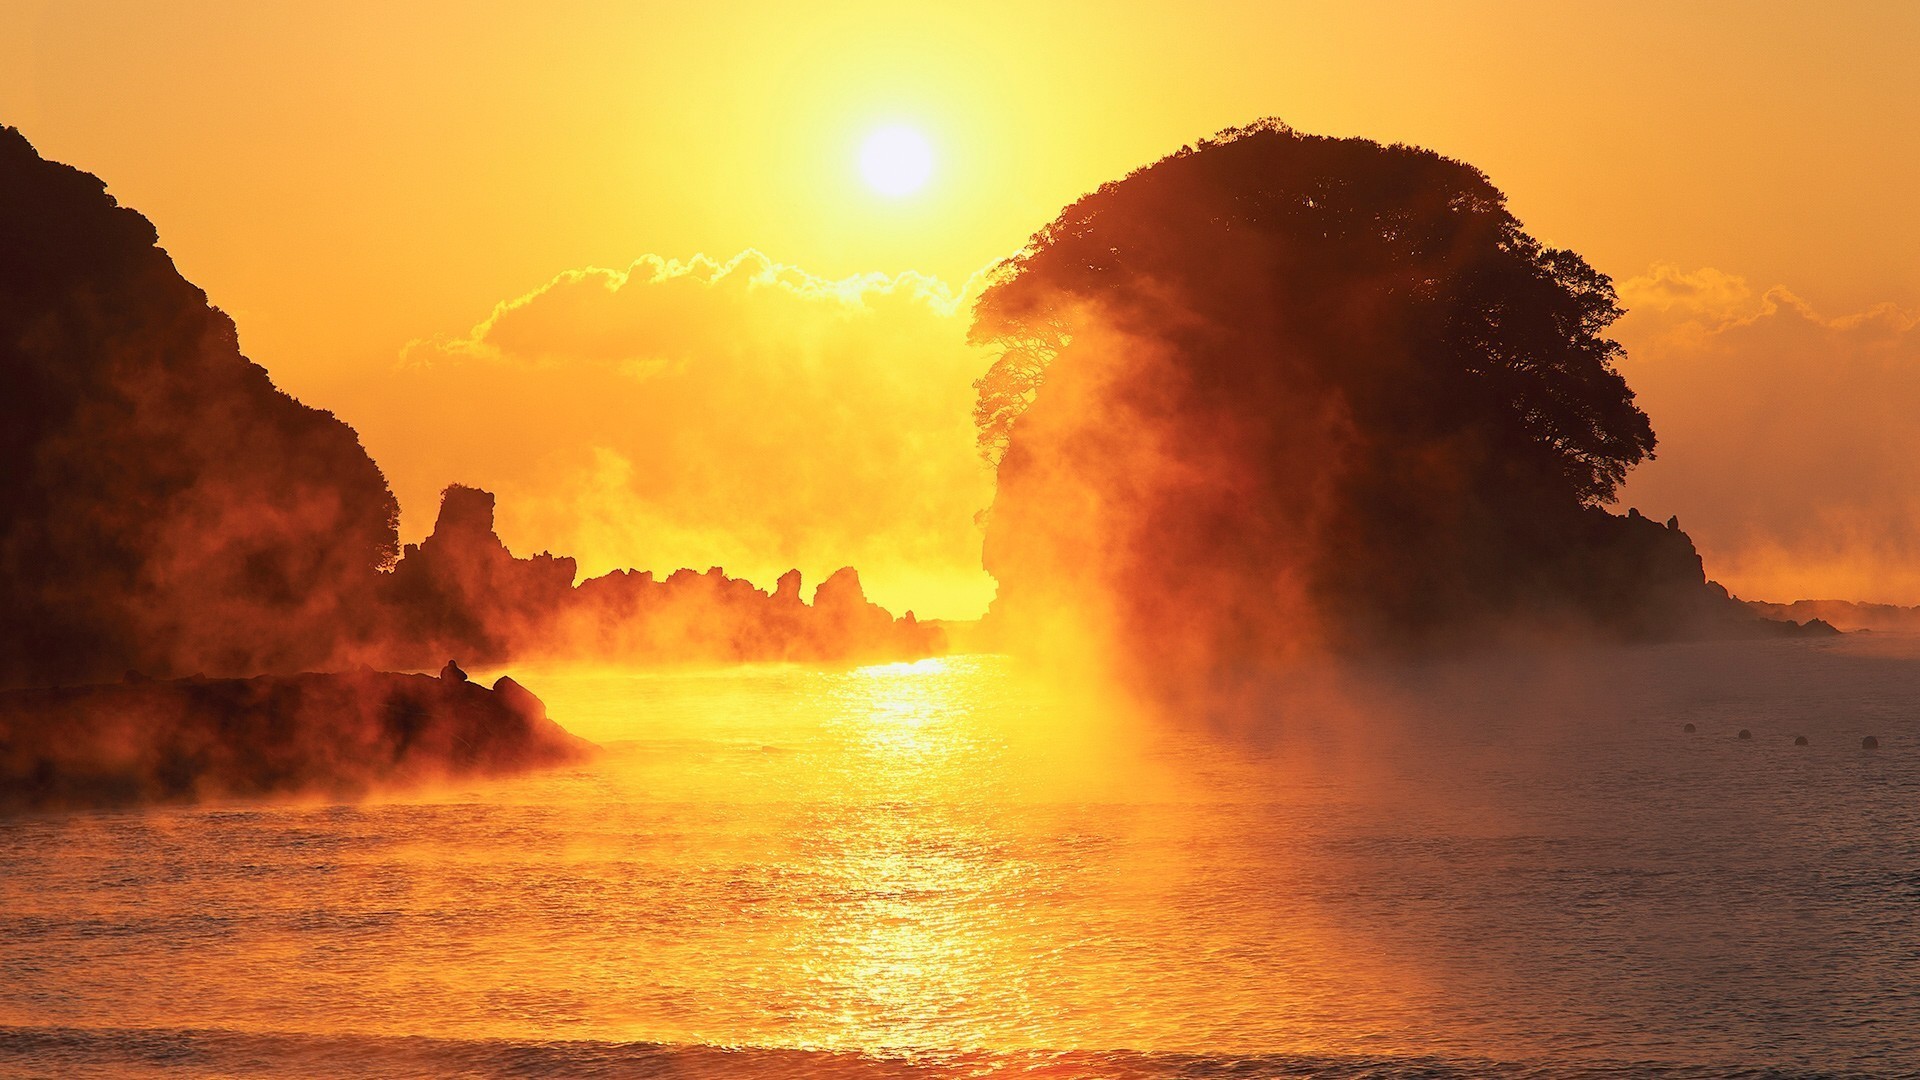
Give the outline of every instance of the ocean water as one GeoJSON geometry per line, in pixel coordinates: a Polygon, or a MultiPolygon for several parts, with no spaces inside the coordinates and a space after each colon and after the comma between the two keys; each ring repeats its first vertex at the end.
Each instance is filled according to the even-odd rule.
{"type": "Polygon", "coordinates": [[[778,666],[680,673],[515,671],[563,724],[609,748],[602,761],[570,771],[388,796],[358,805],[213,806],[0,818],[0,1076],[732,1076],[1365,1077],[1920,1074],[1920,641],[1858,637],[1617,649],[1351,672],[1274,692],[1231,716],[1146,718],[1102,700],[1093,687],[985,655],[837,672],[778,666]]]}

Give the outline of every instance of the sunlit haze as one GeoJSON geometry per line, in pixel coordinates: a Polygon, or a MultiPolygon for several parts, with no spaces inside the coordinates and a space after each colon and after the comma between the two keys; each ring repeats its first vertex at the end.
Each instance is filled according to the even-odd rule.
{"type": "Polygon", "coordinates": [[[1920,1076],[1920,2],[1710,3],[781,3],[0,1],[0,1076],[842,1078],[846,1080],[1920,1076]]]}
{"type": "MultiPolygon", "coordinates": [[[[1878,465],[1920,452],[1920,425],[1892,415],[1867,443],[1855,418],[1891,400],[1915,359],[1920,231],[1910,200],[1920,159],[1920,73],[1910,61],[1918,12],[1906,4],[1702,6],[1611,4],[1578,20],[1496,4],[1320,9],[1199,4],[1116,12],[1108,5],[692,7],[341,4],[320,21],[269,6],[26,2],[0,13],[0,111],[53,159],[83,164],[161,225],[166,248],[238,323],[243,345],[288,390],[351,421],[395,485],[409,539],[425,534],[445,483],[470,482],[500,493],[502,533],[516,551],[564,550],[590,569],[696,564],[705,549],[784,547],[755,580],[784,560],[818,575],[852,562],[882,602],[931,614],[976,615],[992,591],[972,560],[986,487],[964,450],[924,443],[945,466],[873,480],[914,494],[914,515],[890,514],[894,533],[795,531],[790,486],[763,485],[717,507],[653,491],[641,430],[717,460],[740,452],[753,427],[685,431],[686,413],[659,406],[661,378],[696,384],[722,364],[733,393],[793,371],[885,359],[896,373],[845,401],[794,399],[787,408],[847,409],[880,427],[930,397],[968,395],[964,301],[905,341],[850,319],[832,341],[762,332],[770,315],[756,302],[606,327],[604,347],[668,361],[670,374],[603,374],[601,357],[561,338],[525,341],[500,361],[420,362],[422,343],[469,338],[475,325],[567,272],[753,251],[827,281],[924,273],[955,293],[1075,197],[1215,129],[1273,114],[1304,130],[1424,145],[1487,170],[1534,234],[1577,249],[1622,286],[1629,370],[1663,436],[1662,454],[1635,476],[1624,497],[1659,519],[1678,513],[1723,581],[1743,595],[1782,600],[1813,594],[1920,603],[1920,488],[1878,465]],[[903,122],[934,140],[940,175],[912,198],[886,198],[853,171],[864,138],[903,122]],[[698,343],[711,317],[748,332],[725,357],[698,343]],[[1733,396],[1714,390],[1723,350],[1752,353],[1733,396]],[[507,430],[482,435],[457,417],[508,400],[507,430]],[[1855,373],[1812,396],[1786,387],[1839,370],[1855,373]],[[1791,431],[1804,439],[1789,461],[1764,458],[1791,431]],[[572,391],[536,390],[557,373],[572,391]]],[[[786,449],[782,465],[825,491],[844,456],[786,449]]]]}

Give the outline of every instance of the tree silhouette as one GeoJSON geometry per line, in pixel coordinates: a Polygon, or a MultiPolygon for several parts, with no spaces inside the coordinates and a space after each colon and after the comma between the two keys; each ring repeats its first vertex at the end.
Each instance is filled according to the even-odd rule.
{"type": "MultiPolygon", "coordinates": [[[[1260,301],[1294,331],[1360,312],[1393,320],[1391,343],[1382,334],[1338,359],[1351,364],[1348,390],[1370,374],[1367,367],[1409,359],[1378,351],[1394,344],[1418,365],[1400,374],[1449,393],[1448,401],[1475,410],[1460,421],[1492,420],[1509,429],[1511,443],[1567,482],[1584,502],[1609,501],[1628,470],[1654,451],[1654,433],[1613,364],[1623,350],[1603,333],[1620,314],[1611,281],[1571,251],[1546,247],[1526,233],[1484,173],[1426,150],[1304,135],[1271,118],[1203,141],[1076,201],[1003,267],[978,303],[971,340],[1001,349],[979,389],[976,417],[983,445],[995,459],[1072,333],[1074,307],[1088,305],[1132,323],[1175,311],[1234,320],[1229,302],[1260,301]]],[[[1258,365],[1262,348],[1284,343],[1244,336],[1240,355],[1214,361],[1258,365]]],[[[1325,331],[1339,331],[1354,345],[1356,326],[1320,326],[1319,344],[1338,346],[1325,331]]]]}
{"type": "MultiPolygon", "coordinates": [[[[1488,178],[1470,166],[1418,148],[1304,135],[1272,119],[1201,141],[1074,202],[1001,268],[978,302],[970,338],[1000,351],[976,389],[981,449],[998,465],[1000,489],[988,523],[987,566],[1001,582],[1000,616],[1044,596],[1084,599],[1089,586],[1126,632],[1201,641],[1199,661],[1278,648],[1307,634],[1338,646],[1427,640],[1522,609],[1585,617],[1617,603],[1594,588],[1633,593],[1635,572],[1595,573],[1622,520],[1597,509],[1656,445],[1651,425],[1614,365],[1622,349],[1604,333],[1621,312],[1611,282],[1577,255],[1529,237],[1488,178]]],[[[1651,537],[1624,564],[1699,565],[1676,529],[1683,549],[1651,537]]]]}

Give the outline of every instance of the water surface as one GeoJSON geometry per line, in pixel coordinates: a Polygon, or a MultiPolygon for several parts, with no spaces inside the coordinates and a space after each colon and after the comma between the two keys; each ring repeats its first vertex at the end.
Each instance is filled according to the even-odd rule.
{"type": "Polygon", "coordinates": [[[594,766],[352,805],[229,806],[0,819],[0,1072],[51,1075],[977,1075],[1003,1070],[1043,1076],[1544,1075],[1920,1072],[1920,650],[1899,639],[1854,639],[1677,646],[1363,673],[1341,693],[1273,703],[1269,717],[1143,723],[1097,704],[1084,686],[1045,691],[1013,660],[974,656],[840,672],[783,667],[671,673],[516,672],[569,728],[609,748],[594,766]]]}

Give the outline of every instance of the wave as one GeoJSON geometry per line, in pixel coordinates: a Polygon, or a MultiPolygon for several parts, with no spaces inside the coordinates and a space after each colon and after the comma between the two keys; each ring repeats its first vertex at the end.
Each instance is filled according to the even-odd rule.
{"type": "Polygon", "coordinates": [[[1804,1071],[1733,1063],[1713,1065],[1651,1061],[1510,1061],[1425,1057],[1105,1051],[921,1051],[873,1052],[581,1040],[464,1039],[416,1036],[234,1031],[230,1030],[0,1026],[0,1074],[29,1076],[120,1077],[158,1076],[523,1078],[540,1077],[619,1078],[671,1077],[677,1080],[730,1080],[734,1078],[943,1078],[1016,1076],[1055,1080],[1173,1080],[1287,1078],[1355,1080],[1506,1078],[1513,1080],[1578,1080],[1627,1077],[1690,1078],[1738,1077],[1750,1080],[1875,1075],[1869,1072],[1804,1071]]]}

